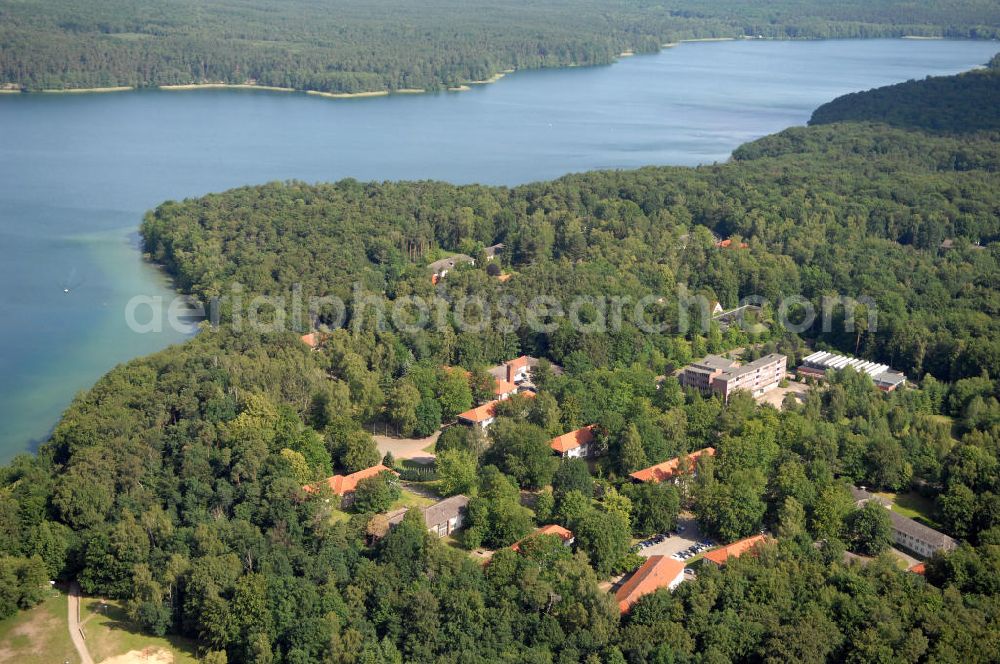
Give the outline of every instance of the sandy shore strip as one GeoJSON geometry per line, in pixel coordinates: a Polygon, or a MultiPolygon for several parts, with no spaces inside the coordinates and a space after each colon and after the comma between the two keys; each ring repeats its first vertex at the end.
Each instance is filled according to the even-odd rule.
{"type": "Polygon", "coordinates": [[[373,91],[353,93],[337,93],[308,90],[307,89],[306,94],[323,97],[339,99],[356,98],[377,97],[390,95],[390,92],[386,90],[380,91],[373,91]]]}
{"type": "Polygon", "coordinates": [[[282,87],[251,84],[201,83],[195,84],[187,84],[165,85],[157,86],[162,90],[188,90],[211,89],[247,89],[273,91],[288,92],[295,92],[295,89],[282,87]]]}
{"type": "Polygon", "coordinates": [[[95,93],[121,92],[134,90],[133,86],[118,86],[116,87],[75,88],[65,89],[47,89],[40,91],[49,94],[72,94],[95,93]]]}
{"type": "Polygon", "coordinates": [[[457,86],[447,88],[449,92],[459,92],[471,90],[471,86],[465,84],[457,86]]]}
{"type": "Polygon", "coordinates": [[[401,88],[393,91],[392,90],[392,94],[422,94],[426,93],[426,90],[421,88],[401,88]]]}
{"type": "Polygon", "coordinates": [[[635,55],[635,52],[631,50],[627,50],[620,53],[618,57],[631,57],[635,55]]]}
{"type": "Polygon", "coordinates": [[[927,36],[909,35],[905,35],[900,38],[910,40],[942,40],[945,38],[942,36],[927,36]]]}
{"type": "Polygon", "coordinates": [[[679,43],[686,43],[709,42],[734,41],[737,39],[734,37],[709,37],[705,38],[699,38],[685,39],[679,40],[679,43]]]}
{"type": "Polygon", "coordinates": [[[19,89],[13,89],[3,88],[1,89],[0,90],[0,94],[20,94],[23,92],[19,89]]]}

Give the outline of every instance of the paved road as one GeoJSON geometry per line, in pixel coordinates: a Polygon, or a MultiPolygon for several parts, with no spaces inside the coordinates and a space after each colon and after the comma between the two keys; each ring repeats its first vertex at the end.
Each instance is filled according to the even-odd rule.
{"type": "Polygon", "coordinates": [[[95,664],[88,650],[82,631],[79,620],[81,605],[81,591],[78,583],[74,581],[69,584],[68,611],[68,624],[71,639],[79,655],[82,664],[95,664]]]}

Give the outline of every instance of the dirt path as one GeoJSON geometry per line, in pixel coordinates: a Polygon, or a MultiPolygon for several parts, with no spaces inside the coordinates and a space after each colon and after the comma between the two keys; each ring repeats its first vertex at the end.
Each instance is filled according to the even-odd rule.
{"type": "Polygon", "coordinates": [[[387,452],[391,452],[394,458],[398,460],[407,459],[420,463],[430,463],[435,458],[434,454],[424,451],[425,448],[436,442],[440,432],[436,432],[430,437],[419,439],[398,438],[382,435],[374,435],[380,453],[384,456],[387,452]]]}
{"type": "Polygon", "coordinates": [[[79,621],[81,606],[81,593],[79,585],[76,581],[72,581],[69,585],[68,608],[68,623],[71,640],[79,655],[81,664],[95,664],[88,650],[79,621]]]}

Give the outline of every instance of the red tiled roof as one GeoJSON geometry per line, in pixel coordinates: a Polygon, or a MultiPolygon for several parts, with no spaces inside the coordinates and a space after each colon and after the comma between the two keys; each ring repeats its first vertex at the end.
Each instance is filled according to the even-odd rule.
{"type": "Polygon", "coordinates": [[[683,574],[684,563],[662,555],[655,555],[649,557],[620,587],[615,594],[621,613],[626,613],[640,598],[661,588],[668,587],[679,575],[683,574]]]}
{"type": "Polygon", "coordinates": [[[574,535],[570,530],[556,524],[550,524],[537,529],[511,546],[514,551],[519,551],[521,543],[530,538],[542,535],[554,535],[559,537],[563,542],[567,542],[573,539],[574,535]]]}
{"type": "Polygon", "coordinates": [[[456,418],[467,420],[473,422],[481,422],[494,417],[496,413],[496,405],[499,401],[490,401],[488,403],[478,406],[459,414],[456,418]]]}
{"type": "Polygon", "coordinates": [[[312,332],[301,336],[301,341],[307,345],[311,348],[317,348],[319,344],[318,333],[312,332]]]}
{"type": "Polygon", "coordinates": [[[392,470],[381,464],[347,475],[338,475],[332,476],[316,484],[303,486],[303,490],[309,493],[317,492],[322,486],[325,483],[335,495],[342,496],[356,490],[357,485],[361,480],[376,476],[382,472],[391,472],[397,474],[392,470]]]}
{"type": "Polygon", "coordinates": [[[563,453],[589,443],[593,441],[594,437],[593,430],[595,425],[590,425],[580,429],[557,436],[550,441],[550,446],[555,452],[563,453]]]}
{"type": "Polygon", "coordinates": [[[923,576],[926,572],[926,567],[925,563],[921,562],[913,565],[907,571],[923,576]]]}
{"type": "MultiPolygon", "coordinates": [[[[729,239],[722,240],[716,243],[716,247],[723,248],[729,248],[732,244],[732,238],[727,238],[729,239]]],[[[740,242],[739,248],[744,249],[748,248],[748,244],[744,242],[740,242]]]]}
{"type": "Polygon", "coordinates": [[[704,558],[721,566],[731,557],[738,557],[766,539],[766,535],[758,535],[736,541],[728,545],[714,550],[705,554],[704,558]]]}
{"type": "MultiPolygon", "coordinates": [[[[642,482],[651,482],[658,483],[670,479],[679,472],[680,462],[680,458],[676,457],[669,460],[632,473],[631,477],[642,482]]],[[[700,455],[707,454],[714,457],[716,450],[712,447],[708,447],[690,454],[687,457],[693,467],[700,455]]]]}
{"type": "Polygon", "coordinates": [[[502,283],[507,281],[514,275],[510,274],[501,274],[496,277],[498,281],[502,283]]]}
{"type": "Polygon", "coordinates": [[[527,356],[521,356],[512,360],[508,361],[505,365],[507,369],[507,380],[513,382],[513,377],[518,370],[530,366],[530,358],[527,356]]]}
{"type": "MultiPolygon", "coordinates": [[[[471,409],[459,414],[456,418],[466,420],[477,423],[492,418],[496,416],[496,406],[501,401],[495,400],[471,409]]],[[[523,392],[522,396],[532,398],[536,395],[530,392],[523,392]]]]}
{"type": "Polygon", "coordinates": [[[494,389],[494,394],[497,395],[509,394],[517,391],[517,386],[509,381],[496,379],[494,389]]]}
{"type": "Polygon", "coordinates": [[[521,356],[512,360],[511,360],[506,363],[510,370],[515,370],[529,366],[530,358],[527,356],[521,356]]]}

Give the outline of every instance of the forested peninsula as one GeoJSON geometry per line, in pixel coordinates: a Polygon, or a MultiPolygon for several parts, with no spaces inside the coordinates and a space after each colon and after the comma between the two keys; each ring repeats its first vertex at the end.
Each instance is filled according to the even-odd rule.
{"type": "Polygon", "coordinates": [[[161,2],[157,0],[105,0],[94,2],[8,0],[0,5],[0,88],[30,90],[89,89],[211,84],[252,85],[336,93],[442,89],[489,79],[510,69],[607,64],[626,52],[654,52],[665,44],[697,38],[756,38],[779,39],[900,37],[905,36],[993,39],[1000,36],[1000,7],[989,0],[950,0],[946,2],[914,3],[891,0],[824,2],[817,0],[746,1],[742,0],[614,0],[553,0],[484,2],[480,0],[407,1],[309,0],[209,0],[205,2],[161,2]]]}
{"type": "MultiPolygon", "coordinates": [[[[203,298],[245,293],[338,295],[348,303],[346,326],[303,339],[299,331],[237,329],[232,307],[185,344],[118,366],[74,402],[37,455],[21,455],[0,471],[0,616],[34,605],[47,579],[78,580],[85,592],[123,601],[130,624],[151,634],[180,634],[197,639],[204,662],[290,663],[501,662],[994,662],[1000,646],[1000,219],[1000,133],[893,127],[867,119],[791,129],[742,146],[725,165],[580,174],[510,189],[437,183],[271,183],[159,206],[141,226],[150,258],[164,265],[183,290],[203,298]],[[448,317],[442,327],[406,331],[360,321],[356,284],[377,301],[420,296],[444,299],[659,295],[667,331],[649,333],[628,319],[617,329],[582,331],[560,321],[554,328],[468,331],[448,317]],[[845,369],[776,408],[737,392],[728,401],[680,387],[673,370],[705,354],[742,349],[744,360],[781,351],[792,365],[818,347],[888,363],[905,371],[911,384],[889,393],[878,390],[867,375],[845,369]],[[623,613],[607,586],[641,564],[632,540],[675,528],[680,510],[691,511],[705,536],[723,542],[768,531],[769,537],[749,555],[695,568],[697,577],[646,595],[623,613]],[[753,325],[675,332],[678,292],[698,293],[728,309],[746,295],[799,295],[816,305],[825,294],[869,295],[878,305],[878,328],[866,327],[864,310],[848,332],[840,310],[832,330],[784,331],[766,304],[753,325]],[[537,357],[534,398],[518,394],[502,402],[486,436],[460,425],[447,427],[434,446],[435,465],[422,467],[379,454],[371,426],[409,436],[426,435],[494,394],[487,368],[523,354],[537,357]],[[922,520],[961,542],[955,551],[930,557],[922,574],[903,570],[889,552],[889,511],[871,502],[859,508],[851,484],[920,501],[922,520]],[[429,533],[419,510],[411,508],[391,530],[381,513],[400,502],[400,482],[439,496],[469,496],[466,528],[442,539],[429,533]],[[677,482],[635,483],[629,475],[645,466],[711,447],[677,482]],[[361,481],[354,504],[339,509],[318,481],[376,466],[395,469],[361,481]],[[590,462],[553,456],[549,439],[590,425],[597,454],[590,462]],[[432,281],[429,265],[458,251],[472,258],[432,281]],[[509,547],[542,524],[575,534],[572,547],[553,534],[509,547]]],[[[924,81],[903,88],[907,101],[922,89],[961,96],[964,85],[924,81]]],[[[861,116],[872,104],[858,96],[841,104],[861,116]]],[[[314,320],[302,315],[307,331],[336,317],[324,310],[314,320]]],[[[892,88],[870,94],[891,108],[892,88]]],[[[1000,107],[978,108],[990,127],[1000,107]]]]}

